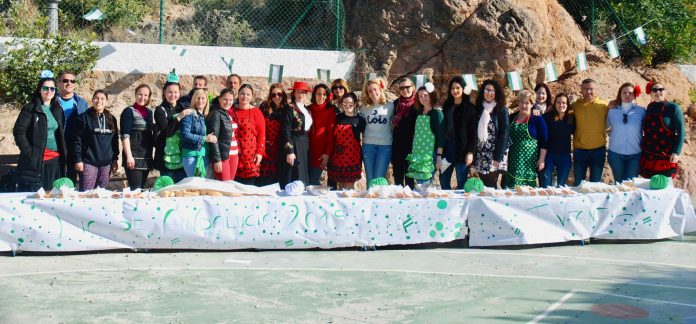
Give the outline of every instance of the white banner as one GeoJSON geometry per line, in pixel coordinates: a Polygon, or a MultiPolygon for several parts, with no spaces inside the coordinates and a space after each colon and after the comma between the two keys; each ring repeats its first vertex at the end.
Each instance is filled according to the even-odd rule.
{"type": "Polygon", "coordinates": [[[521,79],[520,72],[516,71],[512,71],[507,73],[508,80],[508,84],[511,90],[515,91],[519,91],[523,89],[522,81],[521,79]]]}
{"type": "Polygon", "coordinates": [[[579,73],[588,69],[586,55],[583,51],[582,53],[578,53],[576,56],[577,62],[577,67],[579,73]]]}
{"type": "Polygon", "coordinates": [[[463,78],[466,84],[467,85],[471,86],[473,90],[478,90],[477,81],[477,79],[475,75],[473,74],[465,74],[464,73],[463,78]]]}
{"type": "Polygon", "coordinates": [[[555,63],[551,62],[546,64],[545,63],[545,67],[546,81],[551,82],[556,81],[558,78],[555,63]]]}
{"type": "Polygon", "coordinates": [[[615,40],[613,40],[606,43],[610,58],[614,59],[620,56],[617,41],[615,40]]]}

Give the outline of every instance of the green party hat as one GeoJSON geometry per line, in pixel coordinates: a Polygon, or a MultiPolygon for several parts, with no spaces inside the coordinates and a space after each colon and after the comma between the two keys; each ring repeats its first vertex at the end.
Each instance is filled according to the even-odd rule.
{"type": "Polygon", "coordinates": [[[166,176],[161,176],[157,178],[153,186],[153,190],[156,191],[158,190],[174,184],[174,183],[173,179],[169,176],[164,175],[166,176]]]}
{"type": "Polygon", "coordinates": [[[167,81],[167,82],[172,83],[179,83],[179,77],[176,73],[175,68],[168,74],[167,81]]]}

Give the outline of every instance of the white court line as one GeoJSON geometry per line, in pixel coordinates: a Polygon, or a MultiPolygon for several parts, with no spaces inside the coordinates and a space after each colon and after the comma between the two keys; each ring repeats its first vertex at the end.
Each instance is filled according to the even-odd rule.
{"type": "Polygon", "coordinates": [[[574,289],[572,289],[558,300],[558,301],[551,305],[541,314],[536,317],[532,320],[527,323],[530,324],[534,324],[538,323],[542,320],[552,312],[559,307],[574,295],[578,291],[574,289]]]}
{"type": "Polygon", "coordinates": [[[692,290],[696,291],[696,287],[679,286],[635,282],[626,282],[614,280],[602,279],[549,277],[539,276],[501,275],[482,273],[468,273],[425,271],[413,270],[391,269],[375,269],[341,268],[334,269],[328,268],[292,268],[248,267],[241,268],[223,267],[164,267],[160,268],[154,267],[141,267],[139,268],[107,268],[85,269],[67,270],[10,274],[0,274],[0,278],[26,276],[63,274],[89,272],[97,272],[102,271],[106,272],[123,271],[176,271],[185,270],[189,271],[238,270],[269,271],[304,271],[327,272],[346,272],[387,273],[419,274],[436,275],[463,276],[498,278],[542,280],[564,281],[577,282],[590,282],[629,285],[653,287],[672,289],[692,290]]]}
{"type": "Polygon", "coordinates": [[[696,304],[691,304],[675,302],[660,300],[645,298],[625,295],[609,293],[600,292],[596,292],[581,290],[575,290],[576,292],[580,292],[593,294],[606,295],[610,296],[626,298],[631,299],[645,301],[654,302],[672,305],[683,306],[688,307],[692,307],[696,308],[696,304]]]}
{"type": "Polygon", "coordinates": [[[688,268],[696,269],[696,265],[686,265],[669,263],[634,260],[611,259],[573,256],[550,254],[521,253],[505,252],[479,251],[481,252],[469,251],[453,251],[431,250],[404,250],[399,252],[416,253],[450,254],[475,254],[487,255],[485,254],[494,255],[519,256],[536,257],[556,258],[575,259],[579,260],[600,261],[624,263],[648,264],[653,265],[668,266],[688,268]]]}

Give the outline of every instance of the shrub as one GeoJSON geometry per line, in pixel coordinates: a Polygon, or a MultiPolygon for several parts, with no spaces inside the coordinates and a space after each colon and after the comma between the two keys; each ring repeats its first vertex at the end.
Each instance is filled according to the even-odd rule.
{"type": "Polygon", "coordinates": [[[70,70],[78,74],[91,70],[96,64],[99,53],[99,48],[83,41],[58,35],[50,38],[42,39],[17,38],[4,44],[6,51],[0,55],[0,92],[6,101],[13,101],[19,103],[27,102],[33,91],[42,70],[49,69],[56,73],[61,70],[70,70]]]}

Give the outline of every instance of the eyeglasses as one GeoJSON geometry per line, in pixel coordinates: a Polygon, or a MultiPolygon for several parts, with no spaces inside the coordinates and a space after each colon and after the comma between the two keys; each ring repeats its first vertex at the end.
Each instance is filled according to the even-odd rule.
{"type": "Polygon", "coordinates": [[[497,92],[493,89],[485,89],[484,92],[490,94],[494,94],[497,92]]]}
{"type": "Polygon", "coordinates": [[[666,90],[665,88],[651,88],[651,91],[654,92],[662,92],[666,90]]]}
{"type": "Polygon", "coordinates": [[[76,83],[76,80],[74,79],[62,79],[62,83],[67,84],[69,83],[74,84],[76,83]]]}
{"type": "Polygon", "coordinates": [[[333,90],[331,91],[336,90],[345,90],[347,89],[343,86],[339,85],[335,86],[334,85],[331,89],[333,90]]]}
{"type": "Polygon", "coordinates": [[[55,92],[56,90],[56,88],[54,87],[42,86],[41,89],[42,91],[47,92],[55,92]]]}
{"type": "Polygon", "coordinates": [[[271,93],[270,96],[270,98],[282,98],[283,94],[281,93],[271,93]]]}
{"type": "Polygon", "coordinates": [[[401,91],[405,91],[410,89],[413,86],[408,85],[410,86],[399,86],[399,90],[401,91]]]}
{"type": "Polygon", "coordinates": [[[627,124],[628,122],[628,114],[624,113],[623,116],[623,124],[627,124]]]}

